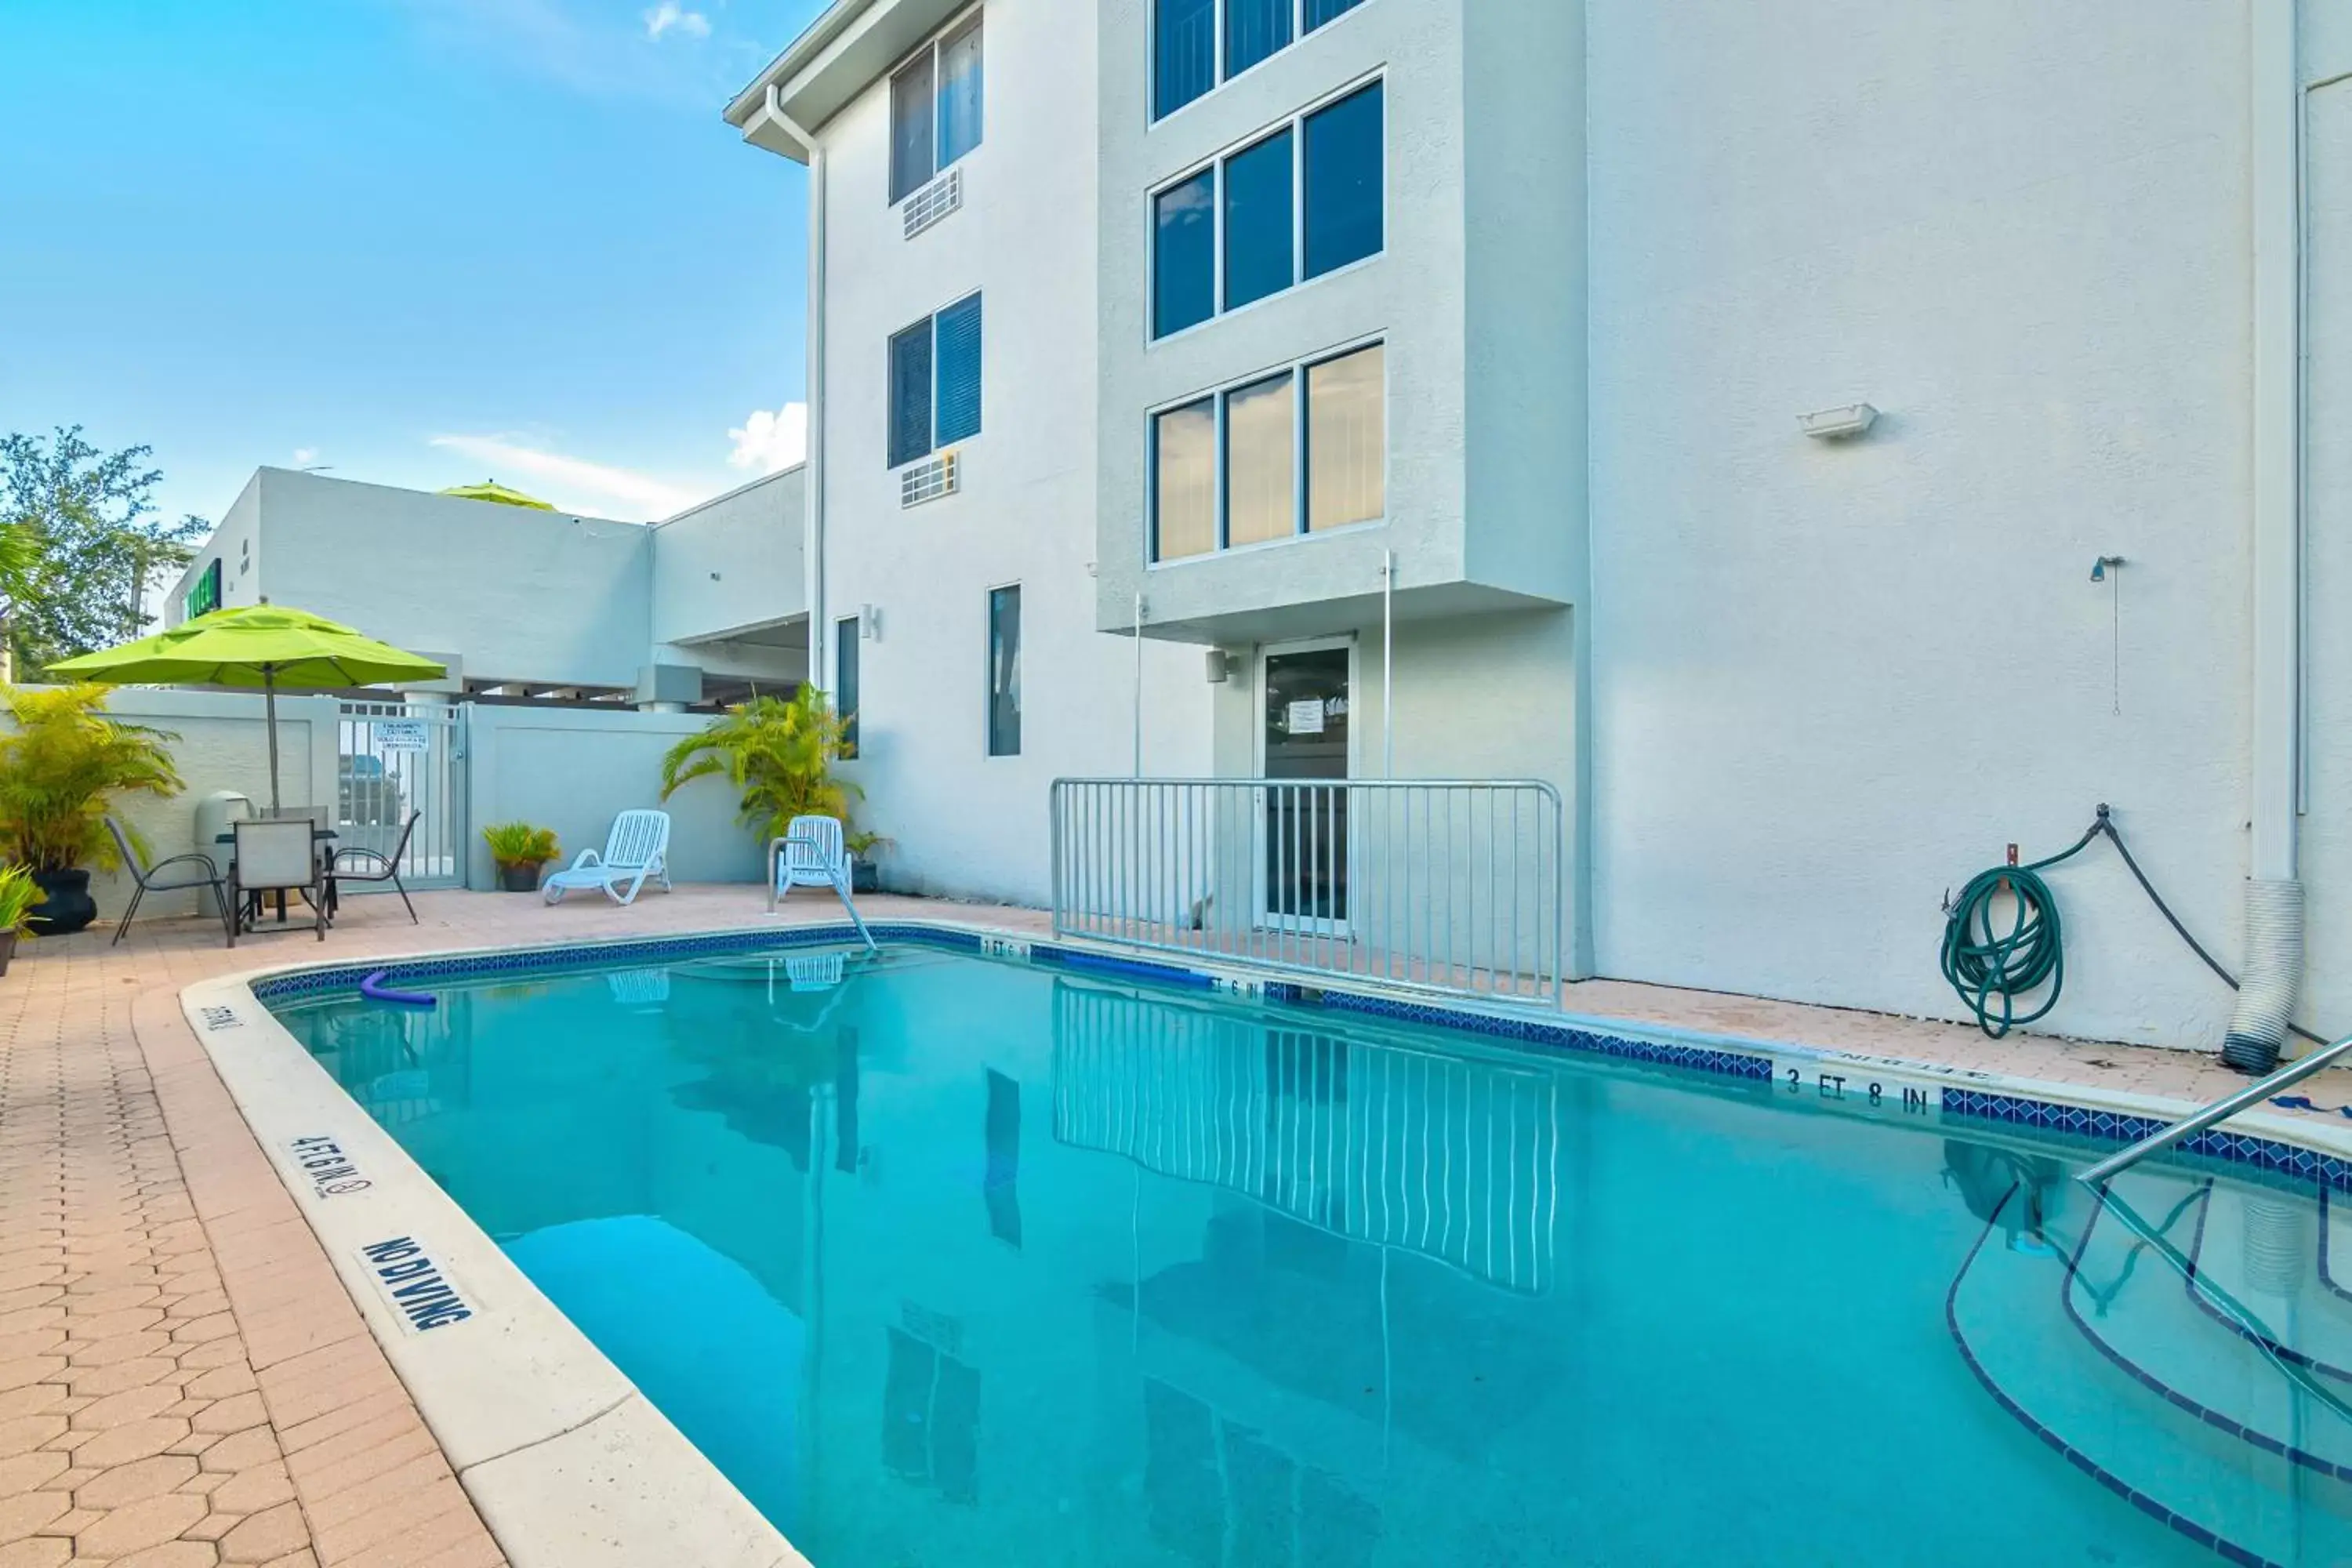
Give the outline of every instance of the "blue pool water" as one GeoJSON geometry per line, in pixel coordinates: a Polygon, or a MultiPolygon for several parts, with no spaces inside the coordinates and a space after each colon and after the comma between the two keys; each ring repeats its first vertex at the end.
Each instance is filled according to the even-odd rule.
{"type": "Polygon", "coordinates": [[[2067,1176],[2081,1151],[1935,1113],[1828,1108],[1783,1086],[1506,1048],[1433,1031],[908,947],[873,958],[732,958],[442,984],[430,1013],[331,995],[278,1005],[282,1020],[539,1285],[820,1568],[1004,1565],[1716,1564],[2021,1565],[2352,1563],[2352,1224],[2314,1193],[2186,1163],[2133,1174],[2104,1209],[2067,1176]]]}

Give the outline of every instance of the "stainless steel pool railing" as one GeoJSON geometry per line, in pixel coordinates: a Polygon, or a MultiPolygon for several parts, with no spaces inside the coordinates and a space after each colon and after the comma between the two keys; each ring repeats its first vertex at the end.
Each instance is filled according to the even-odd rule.
{"type": "Polygon", "coordinates": [[[1560,795],[1551,784],[1533,780],[1388,781],[1249,779],[1060,779],[1050,796],[1054,933],[1138,949],[1230,962],[1306,977],[1344,977],[1439,993],[1559,1005],[1564,976],[1565,828],[1560,795]]]}
{"type": "Polygon", "coordinates": [[[2078,1180],[2095,1187],[2150,1156],[2261,1103],[2281,1090],[2324,1068],[2352,1049],[2351,1035],[2301,1058],[2244,1089],[2210,1104],[2188,1118],[2142,1140],[2079,1173],[2078,1180]]]}

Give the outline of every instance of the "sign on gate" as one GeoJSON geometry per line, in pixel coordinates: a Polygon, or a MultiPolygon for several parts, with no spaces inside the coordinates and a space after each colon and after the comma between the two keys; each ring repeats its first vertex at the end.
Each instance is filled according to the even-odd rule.
{"type": "Polygon", "coordinates": [[[378,719],[373,721],[373,749],[382,752],[421,752],[430,749],[425,721],[419,720],[378,719]]]}

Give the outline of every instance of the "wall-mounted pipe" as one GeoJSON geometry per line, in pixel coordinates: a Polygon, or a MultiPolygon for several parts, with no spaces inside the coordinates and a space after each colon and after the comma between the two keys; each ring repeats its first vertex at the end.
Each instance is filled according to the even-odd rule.
{"type": "Polygon", "coordinates": [[[765,89],[765,114],[803,149],[809,172],[804,393],[807,406],[805,485],[803,502],[804,600],[808,617],[808,680],[821,689],[828,689],[830,628],[825,612],[824,397],[826,274],[826,158],[822,145],[783,110],[781,88],[772,82],[765,89]]]}
{"type": "Polygon", "coordinates": [[[2267,1071],[2276,1062],[2299,989],[2303,963],[2303,898],[2297,866],[2301,569],[2299,486],[2300,458],[2301,231],[2297,5],[2256,3],[2250,13],[2252,265],[2252,456],[2251,825],[2242,985],[2222,1049],[2225,1060],[2245,1071],[2267,1071]]]}

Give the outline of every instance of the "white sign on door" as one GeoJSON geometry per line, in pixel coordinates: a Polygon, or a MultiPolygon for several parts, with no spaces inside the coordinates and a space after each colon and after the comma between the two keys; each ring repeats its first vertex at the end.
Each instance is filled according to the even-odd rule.
{"type": "Polygon", "coordinates": [[[373,725],[373,749],[380,752],[421,752],[428,749],[426,723],[421,720],[378,720],[373,725]]]}
{"type": "Polygon", "coordinates": [[[1325,709],[1323,701],[1318,699],[1291,700],[1287,710],[1287,733],[1293,736],[1322,734],[1325,731],[1325,709]]]}

